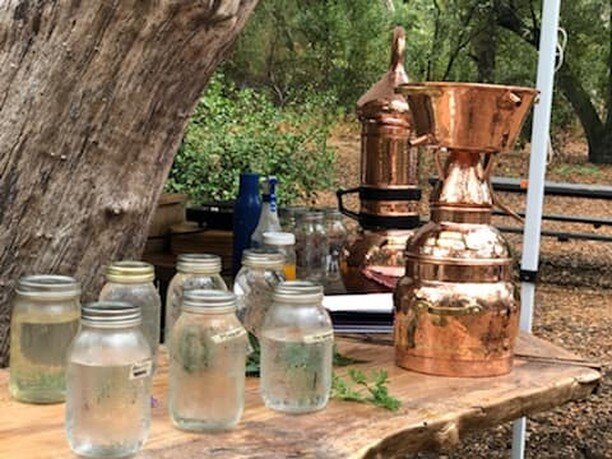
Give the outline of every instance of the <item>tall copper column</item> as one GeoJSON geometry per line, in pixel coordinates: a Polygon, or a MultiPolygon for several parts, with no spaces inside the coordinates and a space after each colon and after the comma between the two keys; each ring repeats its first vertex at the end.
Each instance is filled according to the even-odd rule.
{"type": "Polygon", "coordinates": [[[361,292],[391,291],[400,277],[404,275],[405,269],[404,249],[407,240],[419,223],[418,209],[421,193],[418,184],[418,150],[410,147],[412,117],[406,99],[395,92],[397,87],[408,82],[403,63],[405,43],[405,33],[401,27],[396,27],[393,37],[390,69],[371,89],[358,100],[357,111],[362,126],[361,143],[361,187],[347,190],[338,190],[339,209],[346,215],[359,221],[361,228],[359,233],[350,243],[341,258],[341,268],[344,284],[348,291],[361,292]],[[360,205],[359,213],[344,208],[342,197],[348,193],[359,193],[360,205]]]}
{"type": "Polygon", "coordinates": [[[396,362],[401,367],[425,373],[450,376],[491,376],[507,373],[512,369],[513,349],[518,331],[519,301],[512,277],[512,260],[508,244],[499,231],[491,225],[491,213],[494,202],[490,179],[495,153],[511,149],[537,94],[534,89],[480,84],[450,83],[404,84],[400,89],[406,96],[413,114],[419,142],[434,147],[439,176],[439,181],[431,197],[431,220],[416,232],[406,246],[406,276],[400,280],[394,295],[396,362]],[[442,148],[449,152],[444,167],[440,157],[442,148]]]}

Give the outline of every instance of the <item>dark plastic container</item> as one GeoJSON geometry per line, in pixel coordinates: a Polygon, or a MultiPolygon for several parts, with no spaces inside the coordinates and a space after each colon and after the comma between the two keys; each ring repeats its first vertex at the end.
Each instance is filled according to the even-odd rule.
{"type": "Polygon", "coordinates": [[[253,173],[244,173],[240,175],[239,193],[234,206],[233,237],[233,247],[232,272],[235,277],[241,266],[242,252],[246,249],[250,247],[252,234],[258,223],[261,211],[261,202],[259,190],[259,174],[253,173]]]}

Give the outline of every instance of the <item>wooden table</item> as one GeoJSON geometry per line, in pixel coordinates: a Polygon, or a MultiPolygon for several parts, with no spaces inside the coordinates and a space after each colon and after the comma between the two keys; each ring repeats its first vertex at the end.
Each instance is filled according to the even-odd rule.
{"type": "MultiPolygon", "coordinates": [[[[258,379],[248,378],[246,408],[242,421],[233,431],[215,434],[192,434],[179,431],[171,425],[166,411],[167,373],[165,358],[156,376],[153,391],[159,403],[153,410],[152,432],[144,450],[138,457],[150,458],[257,457],[374,457],[379,454],[384,457],[456,444],[467,431],[485,428],[526,415],[546,410],[570,401],[586,397],[596,388],[602,376],[598,366],[547,342],[530,335],[522,335],[519,339],[515,369],[510,375],[493,378],[467,379],[432,377],[402,370],[393,365],[393,350],[384,338],[368,344],[347,338],[338,339],[341,353],[369,361],[358,366],[364,369],[385,367],[391,376],[390,392],[402,400],[403,404],[399,412],[393,413],[372,406],[333,400],[324,411],[307,415],[284,415],[266,409],[258,396],[258,379]]],[[[64,433],[64,404],[41,406],[21,404],[10,399],[7,389],[8,372],[4,369],[0,374],[0,458],[43,457],[61,458],[71,457],[64,433]]]]}

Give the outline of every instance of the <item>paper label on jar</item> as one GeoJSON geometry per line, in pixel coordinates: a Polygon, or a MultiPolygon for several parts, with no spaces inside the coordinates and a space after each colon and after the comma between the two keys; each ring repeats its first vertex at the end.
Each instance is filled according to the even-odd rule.
{"type": "Polygon", "coordinates": [[[131,366],[129,375],[129,379],[132,380],[138,379],[150,376],[152,372],[153,363],[151,359],[147,359],[140,362],[135,363],[131,366]]]}
{"type": "Polygon", "coordinates": [[[306,335],[304,338],[304,342],[308,344],[320,343],[329,341],[333,340],[334,335],[332,330],[325,332],[316,334],[306,335]]]}
{"type": "Polygon", "coordinates": [[[226,341],[233,339],[240,336],[246,335],[246,330],[243,328],[237,328],[216,334],[211,336],[211,339],[214,343],[219,344],[226,341]]]}

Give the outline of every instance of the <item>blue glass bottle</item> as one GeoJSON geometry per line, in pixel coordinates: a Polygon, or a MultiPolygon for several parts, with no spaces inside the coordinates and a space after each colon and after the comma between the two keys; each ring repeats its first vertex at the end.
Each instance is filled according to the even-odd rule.
{"type": "Polygon", "coordinates": [[[234,277],[241,267],[242,251],[250,247],[252,234],[257,226],[261,211],[261,201],[259,193],[259,174],[253,173],[244,173],[240,175],[239,194],[234,206],[233,225],[233,258],[232,269],[234,277]]]}

